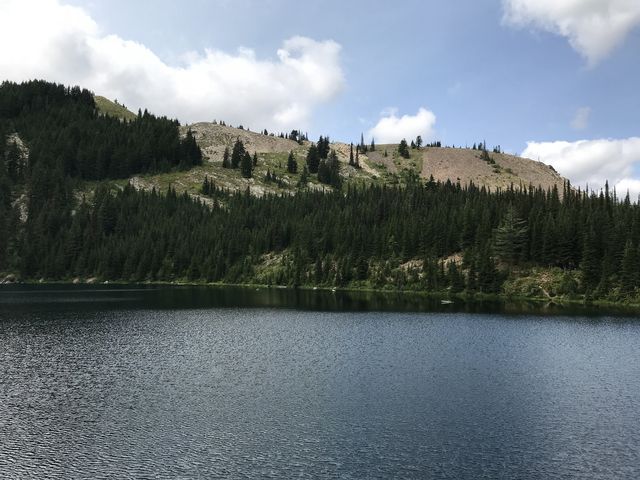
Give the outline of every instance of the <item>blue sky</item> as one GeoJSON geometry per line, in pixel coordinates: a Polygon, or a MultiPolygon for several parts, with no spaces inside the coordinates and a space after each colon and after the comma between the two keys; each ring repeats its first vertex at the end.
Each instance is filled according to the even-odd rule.
{"type": "Polygon", "coordinates": [[[376,2],[358,1],[325,1],[293,2],[284,0],[194,1],[185,6],[180,1],[71,1],[86,8],[108,32],[142,43],[168,62],[179,63],[179,56],[186,51],[213,48],[234,52],[240,45],[253,49],[259,58],[272,58],[284,39],[300,34],[318,40],[332,39],[342,46],[341,59],[346,81],[343,92],[315,113],[309,128],[315,135],[325,133],[337,138],[356,138],[375,123],[384,109],[395,106],[401,113],[414,114],[421,105],[437,115],[436,132],[447,143],[462,144],[484,138],[491,144],[499,143],[512,150],[522,150],[527,140],[573,140],[596,137],[625,137],[638,134],[640,103],[640,29],[635,30],[604,60],[592,67],[572,48],[564,37],[550,33],[510,27],[502,24],[503,7],[500,1],[455,0],[451,2],[419,1],[376,2]],[[570,126],[578,108],[591,107],[588,125],[578,132],[570,126]]]}
{"type": "Polygon", "coordinates": [[[58,42],[72,53],[47,66],[24,64],[24,56],[51,58],[34,47],[18,55],[0,60],[0,71],[7,71],[13,81],[35,76],[82,84],[102,94],[118,98],[132,108],[148,106],[154,112],[178,117],[184,122],[222,118],[258,129],[278,130],[300,125],[314,137],[323,134],[349,142],[374,133],[392,138],[406,132],[409,137],[417,131],[448,144],[469,145],[479,140],[549,162],[578,182],[596,184],[604,178],[640,190],[640,92],[640,2],[634,0],[454,0],[450,2],[399,0],[392,2],[343,1],[225,0],[179,2],[164,0],[3,0],[10,8],[2,18],[14,25],[24,21],[20,10],[40,11],[49,19],[56,18],[56,26],[41,27],[42,43],[58,42]],[[413,120],[421,107],[430,114],[413,120]],[[246,83],[243,74],[260,78],[246,83]],[[277,52],[280,48],[287,52],[285,61],[277,52]],[[617,162],[608,161],[609,157],[623,157],[617,162]]]}

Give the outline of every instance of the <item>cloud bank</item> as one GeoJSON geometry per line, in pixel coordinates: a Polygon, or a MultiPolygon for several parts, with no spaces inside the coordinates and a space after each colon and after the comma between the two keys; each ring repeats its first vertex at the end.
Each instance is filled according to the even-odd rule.
{"type": "Polygon", "coordinates": [[[586,58],[590,65],[595,65],[622,43],[629,32],[640,23],[640,2],[636,0],[503,0],[503,23],[520,28],[529,26],[566,37],[573,48],[586,58]]]}
{"type": "Polygon", "coordinates": [[[389,143],[399,143],[403,138],[409,140],[414,139],[420,134],[425,142],[433,139],[435,135],[435,128],[436,118],[435,114],[425,108],[421,107],[415,115],[404,115],[398,118],[396,109],[388,110],[372,129],[368,133],[369,137],[374,138],[376,142],[380,144],[389,143]]]}
{"type": "Polygon", "coordinates": [[[235,54],[213,49],[185,55],[183,64],[178,66],[168,64],[142,44],[103,33],[97,23],[81,8],[64,5],[58,0],[0,0],[0,70],[2,78],[17,81],[40,78],[67,84],[77,84],[124,104],[133,109],[144,108],[189,122],[218,118],[234,124],[242,124],[255,128],[288,129],[306,126],[315,107],[332,99],[342,90],[345,82],[340,62],[340,45],[331,40],[323,41],[298,36],[285,40],[273,59],[258,59],[252,49],[240,48],[235,54]]]}
{"type": "Polygon", "coordinates": [[[543,162],[552,166],[561,174],[571,180],[574,185],[584,187],[588,184],[590,189],[598,189],[603,187],[606,179],[612,188],[614,185],[619,196],[624,196],[628,189],[633,200],[637,200],[640,189],[640,180],[632,178],[640,166],[640,137],[632,137],[624,139],[610,139],[582,140],[574,142],[559,141],[551,142],[528,142],[522,156],[543,162]]]}

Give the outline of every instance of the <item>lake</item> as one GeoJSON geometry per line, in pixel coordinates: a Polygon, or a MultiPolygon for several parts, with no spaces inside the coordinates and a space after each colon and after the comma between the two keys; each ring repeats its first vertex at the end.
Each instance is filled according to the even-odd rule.
{"type": "Polygon", "coordinates": [[[0,288],[0,478],[452,478],[539,478],[640,479],[640,319],[627,313],[527,304],[444,304],[425,297],[263,289],[75,286],[11,287],[0,288]]]}

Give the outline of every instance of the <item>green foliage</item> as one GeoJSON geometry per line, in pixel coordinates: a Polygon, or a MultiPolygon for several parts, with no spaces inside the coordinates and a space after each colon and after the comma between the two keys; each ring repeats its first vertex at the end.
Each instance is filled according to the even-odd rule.
{"type": "Polygon", "coordinates": [[[490,165],[494,165],[495,167],[496,163],[495,160],[490,156],[487,150],[484,149],[483,148],[480,156],[481,160],[485,161],[486,162],[490,165]]]}
{"type": "Polygon", "coordinates": [[[340,169],[340,164],[335,150],[332,150],[327,160],[321,160],[319,165],[318,174],[318,180],[322,183],[330,185],[336,188],[339,188],[341,184],[340,169]]]}
{"type": "Polygon", "coordinates": [[[238,168],[244,157],[247,152],[246,151],[243,142],[238,138],[234,144],[231,156],[231,168],[238,168]]]}
{"type": "MultiPolygon", "coordinates": [[[[258,198],[245,194],[229,194],[208,178],[203,182],[201,194],[216,200],[210,208],[171,189],[165,194],[138,192],[129,187],[115,193],[102,186],[96,190],[94,203],[74,205],[73,196],[54,178],[41,177],[36,184],[43,190],[57,192],[44,199],[32,193],[31,215],[20,235],[19,269],[25,278],[61,278],[84,276],[141,281],[187,279],[202,281],[253,282],[259,269],[262,280],[292,285],[362,285],[434,291],[500,293],[508,271],[498,269],[491,246],[505,227],[516,227],[517,235],[530,237],[546,225],[548,215],[574,224],[579,232],[586,213],[610,216],[609,225],[633,224],[640,221],[639,208],[629,205],[611,205],[609,211],[599,199],[565,190],[565,201],[558,203],[553,192],[508,190],[492,194],[483,189],[415,179],[402,187],[372,186],[331,193],[302,190],[294,196],[267,195],[258,198]],[[440,260],[458,252],[464,243],[464,263],[440,260]],[[261,268],[264,254],[280,259],[277,267],[261,268]],[[529,220],[530,229],[521,229],[515,210],[529,220]],[[421,268],[400,266],[417,258],[423,259],[421,268]]],[[[619,278],[612,274],[602,295],[634,297],[637,287],[637,251],[627,239],[622,244],[606,242],[608,229],[590,225],[599,248],[612,248],[612,258],[619,256],[622,267],[619,278]]],[[[584,290],[577,274],[562,274],[564,266],[552,280],[532,277],[528,284],[507,282],[505,292],[542,296],[543,289],[552,295],[575,296],[584,290]]],[[[572,260],[550,247],[548,261],[582,263],[585,252],[578,248],[572,260]]],[[[521,264],[541,264],[526,243],[519,253],[521,264]]],[[[338,161],[333,152],[322,167],[338,161]]],[[[271,182],[281,181],[271,171],[271,182]]]]}
{"type": "Polygon", "coordinates": [[[62,176],[94,180],[109,178],[125,178],[133,174],[163,172],[175,169],[186,169],[202,163],[202,154],[191,132],[187,132],[186,138],[180,138],[178,121],[141,112],[132,121],[122,121],[118,118],[99,114],[91,92],[76,87],[70,88],[42,81],[33,81],[20,84],[4,81],[0,86],[0,123],[11,125],[12,131],[18,133],[29,149],[29,170],[27,176],[33,175],[35,170],[58,170],[62,176]]]}
{"type": "Polygon", "coordinates": [[[243,157],[242,157],[240,166],[241,174],[244,178],[251,178],[253,169],[253,162],[252,157],[249,153],[245,151],[243,157]]]}
{"type": "Polygon", "coordinates": [[[287,161],[287,171],[292,174],[296,174],[297,173],[298,165],[294,154],[292,150],[289,154],[287,161]]]}
{"type": "Polygon", "coordinates": [[[311,144],[308,151],[306,159],[306,165],[308,169],[309,173],[318,173],[318,170],[320,162],[320,156],[318,148],[315,144],[311,144]]]}
{"type": "Polygon", "coordinates": [[[225,147],[224,153],[223,154],[222,167],[225,168],[232,168],[231,160],[230,151],[228,147],[225,147]]]}
{"type": "Polygon", "coordinates": [[[306,164],[305,164],[299,180],[299,187],[304,187],[307,185],[309,178],[309,171],[306,164]]]}
{"type": "Polygon", "coordinates": [[[407,159],[410,158],[410,153],[408,145],[405,139],[402,139],[398,147],[398,154],[402,157],[407,159]]]}
{"type": "Polygon", "coordinates": [[[206,176],[205,175],[200,191],[202,195],[212,198],[226,198],[229,196],[229,192],[227,189],[217,186],[213,180],[206,176]]]}
{"type": "Polygon", "coordinates": [[[509,265],[513,265],[517,263],[522,256],[526,246],[528,228],[525,221],[518,217],[514,207],[509,207],[505,213],[499,226],[494,233],[494,250],[498,258],[505,263],[509,265]]]}
{"type": "Polygon", "coordinates": [[[320,136],[317,145],[317,151],[320,159],[327,159],[330,152],[330,142],[329,137],[326,137],[320,136]]]}

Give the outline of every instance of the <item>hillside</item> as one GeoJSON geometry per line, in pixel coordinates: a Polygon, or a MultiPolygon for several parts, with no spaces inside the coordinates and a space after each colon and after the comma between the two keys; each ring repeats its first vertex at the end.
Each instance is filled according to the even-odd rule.
{"type": "Polygon", "coordinates": [[[136,118],[136,114],[130,111],[124,106],[116,102],[110,100],[102,96],[95,95],[94,99],[96,106],[99,112],[104,115],[107,115],[125,120],[132,120],[136,118]]]}
{"type": "MultiPolygon", "coordinates": [[[[164,190],[170,185],[178,191],[197,196],[205,177],[212,179],[219,186],[233,191],[249,189],[255,195],[296,190],[310,142],[299,143],[288,139],[210,122],[200,122],[180,127],[183,137],[190,129],[202,151],[204,164],[188,171],[134,176],[130,182],[138,189],[149,190],[153,188],[164,190]],[[222,159],[225,148],[232,149],[237,138],[242,141],[247,151],[258,154],[259,162],[252,179],[244,179],[237,170],[228,170],[221,167],[222,159]],[[299,174],[292,175],[287,172],[286,165],[289,152],[294,152],[299,165],[299,174]],[[275,175],[277,180],[267,181],[267,172],[275,175]]],[[[347,183],[375,183],[398,184],[409,171],[421,177],[467,185],[471,182],[478,186],[483,186],[493,191],[514,186],[538,186],[548,189],[556,185],[561,192],[563,184],[566,180],[550,167],[540,162],[503,153],[489,153],[490,161],[482,160],[481,151],[467,148],[441,148],[427,147],[417,150],[411,150],[411,157],[407,159],[400,157],[395,144],[379,145],[376,150],[360,155],[359,161],[361,168],[356,169],[348,165],[350,144],[333,141],[330,148],[335,149],[343,166],[341,173],[347,183]]],[[[103,114],[129,120],[137,116],[118,103],[101,96],[95,96],[96,107],[103,114]]],[[[329,188],[317,182],[316,176],[310,176],[307,186],[312,189],[329,188]]],[[[117,181],[122,186],[127,182],[117,181]]]]}
{"type": "MultiPolygon", "coordinates": [[[[138,189],[149,190],[153,188],[166,190],[170,185],[178,191],[198,196],[205,177],[213,180],[217,186],[234,191],[250,189],[252,194],[261,195],[265,193],[292,192],[297,190],[310,142],[299,143],[287,139],[213,123],[201,122],[180,127],[183,137],[190,129],[203,153],[203,164],[188,171],[136,176],[130,182],[138,189]],[[237,138],[241,140],[249,153],[258,155],[258,164],[251,179],[243,179],[238,170],[221,168],[222,159],[225,148],[232,149],[237,138]],[[289,151],[294,153],[299,166],[297,175],[288,173],[286,167],[289,151]],[[276,176],[277,180],[267,180],[267,172],[276,176]]],[[[332,141],[331,148],[335,150],[342,165],[341,174],[346,184],[398,184],[409,173],[428,179],[431,175],[436,180],[458,182],[465,186],[471,182],[478,186],[483,186],[493,191],[514,186],[540,186],[547,189],[556,185],[561,192],[565,179],[548,166],[540,162],[502,153],[489,153],[492,164],[481,158],[481,151],[462,148],[439,148],[427,147],[411,150],[409,159],[402,158],[397,152],[397,144],[379,145],[376,150],[359,156],[360,170],[349,166],[350,144],[332,141]]],[[[318,182],[315,175],[311,175],[306,186],[312,189],[326,189],[331,188],[318,182]]],[[[124,187],[125,181],[118,181],[124,187]]]]}
{"type": "Polygon", "coordinates": [[[0,281],[32,280],[241,283],[245,284],[423,290],[440,294],[480,294],[631,302],[640,303],[640,208],[610,195],[587,194],[564,186],[558,193],[547,189],[563,181],[552,169],[537,162],[483,150],[443,148],[408,149],[401,158],[397,145],[381,145],[367,155],[353,152],[361,168],[349,164],[352,147],[347,143],[298,142],[220,125],[203,123],[180,127],[177,121],[145,112],[126,122],[108,113],[98,116],[92,92],[36,80],[21,85],[5,82],[0,89],[0,153],[0,230],[9,233],[0,237],[0,281]],[[238,168],[222,168],[221,153],[240,139],[231,159],[238,168]],[[297,163],[297,173],[289,173],[286,167],[291,152],[297,163]],[[521,184],[539,187],[527,192],[502,188],[521,184]],[[305,175],[308,151],[312,151],[314,173],[305,175]],[[462,188],[469,181],[488,188],[462,188]],[[431,177],[451,182],[426,182],[431,177]],[[252,193],[228,196],[227,191],[252,193]]]}
{"type": "Polygon", "coordinates": [[[427,147],[411,151],[411,157],[407,159],[401,158],[397,153],[397,145],[382,145],[374,152],[369,152],[365,158],[369,164],[383,169],[392,174],[398,174],[408,170],[416,172],[424,179],[429,179],[432,175],[435,180],[445,182],[449,180],[466,186],[471,182],[478,186],[483,186],[493,191],[514,186],[533,186],[547,189],[556,186],[561,190],[565,179],[549,166],[541,162],[502,153],[489,153],[489,161],[482,160],[482,151],[465,148],[427,147]],[[386,150],[387,156],[383,155],[386,150]]]}

